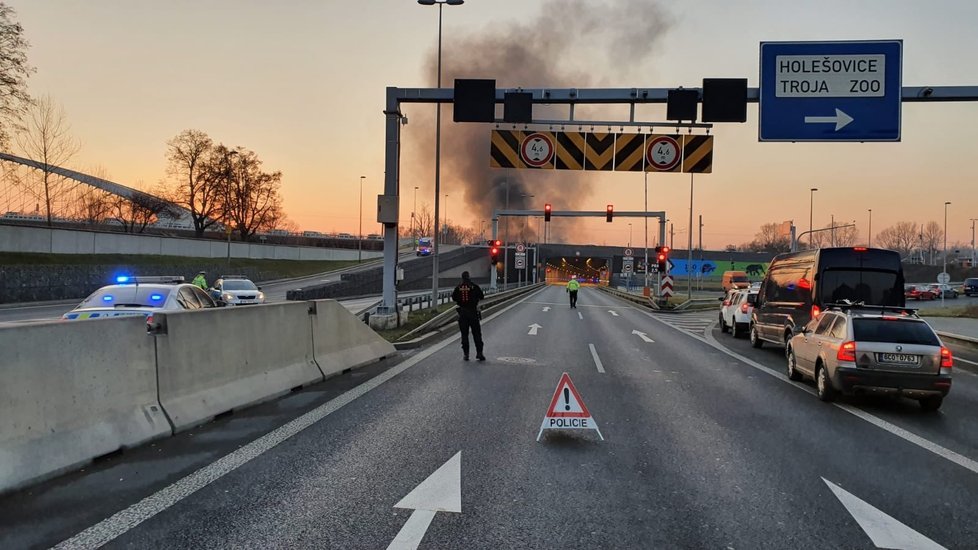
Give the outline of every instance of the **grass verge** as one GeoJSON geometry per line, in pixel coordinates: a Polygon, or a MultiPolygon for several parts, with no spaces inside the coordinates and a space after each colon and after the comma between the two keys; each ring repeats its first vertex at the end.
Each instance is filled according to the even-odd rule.
{"type": "Polygon", "coordinates": [[[412,312],[407,322],[394,329],[382,331],[378,331],[378,334],[390,342],[396,342],[402,337],[418,327],[434,318],[435,316],[455,307],[455,304],[442,304],[436,310],[428,309],[412,312]]]}
{"type": "Polygon", "coordinates": [[[968,305],[970,306],[958,307],[954,307],[939,309],[933,309],[919,310],[918,313],[924,317],[960,318],[978,318],[978,305],[968,305]]]}

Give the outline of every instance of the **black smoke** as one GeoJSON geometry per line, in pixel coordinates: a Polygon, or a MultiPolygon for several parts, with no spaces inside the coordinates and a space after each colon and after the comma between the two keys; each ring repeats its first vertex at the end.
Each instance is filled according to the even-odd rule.
{"type": "MultiPolygon", "coordinates": [[[[498,88],[531,88],[642,87],[650,84],[631,80],[647,73],[657,45],[668,29],[669,21],[657,0],[549,0],[538,4],[541,11],[532,18],[505,24],[494,23],[479,31],[463,34],[448,31],[449,15],[454,8],[446,9],[442,78],[443,87],[452,87],[455,78],[494,78],[498,88]]],[[[489,136],[492,125],[453,123],[450,105],[442,110],[442,192],[464,201],[475,220],[452,219],[454,223],[478,228],[480,220],[490,218],[492,211],[505,207],[507,181],[510,209],[541,209],[547,201],[557,209],[576,209],[593,191],[593,175],[581,172],[499,169],[489,167],[489,136]]],[[[433,181],[434,137],[434,109],[430,104],[420,108],[413,106],[405,139],[412,140],[406,172],[429,187],[433,181]]],[[[534,106],[534,118],[567,118],[567,108],[534,106]]],[[[436,82],[437,54],[432,50],[427,61],[425,82],[436,82]]],[[[402,180],[402,190],[420,184],[402,180]]],[[[535,237],[531,228],[528,238],[535,237]]]]}

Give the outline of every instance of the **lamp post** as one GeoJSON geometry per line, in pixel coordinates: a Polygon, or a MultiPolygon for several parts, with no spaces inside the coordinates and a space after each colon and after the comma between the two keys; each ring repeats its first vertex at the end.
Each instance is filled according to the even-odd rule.
{"type": "Polygon", "coordinates": [[[443,232],[446,239],[448,234],[448,219],[447,215],[448,201],[449,194],[446,193],[444,196],[445,198],[445,208],[443,228],[443,232]]]}
{"type": "Polygon", "coordinates": [[[362,242],[363,238],[362,231],[362,189],[363,183],[365,176],[360,176],[359,195],[359,205],[358,209],[359,217],[358,242],[358,263],[362,261],[362,242]]]}
{"type": "MultiPolygon", "coordinates": [[[[947,269],[947,216],[948,206],[952,203],[949,201],[945,201],[944,206],[944,232],[943,255],[943,266],[942,273],[946,273],[947,269]]],[[[942,307],[944,307],[944,291],[942,286],[941,289],[942,307]]]]}
{"type": "MultiPolygon", "coordinates": [[[[439,202],[440,194],[440,148],[441,106],[439,102],[436,106],[435,173],[434,196],[434,224],[433,233],[435,237],[432,254],[432,307],[437,308],[438,301],[439,249],[439,214],[440,206],[439,202]]],[[[420,5],[430,6],[438,5],[438,37],[437,60],[437,88],[441,89],[442,49],[442,9],[445,4],[452,5],[462,5],[465,0],[417,0],[420,5]]]]}
{"type": "Polygon", "coordinates": [[[628,223],[629,233],[629,235],[627,247],[631,249],[632,239],[632,223],[628,223]]]}
{"type": "Polygon", "coordinates": [[[813,234],[814,236],[813,227],[813,200],[814,192],[819,190],[816,188],[810,188],[810,216],[809,239],[809,248],[813,248],[813,234]]]}
{"type": "Polygon", "coordinates": [[[872,247],[872,209],[868,209],[869,214],[868,239],[868,247],[872,247]]]}
{"type": "Polygon", "coordinates": [[[415,239],[415,244],[417,244],[417,239],[419,238],[420,226],[420,220],[417,219],[417,192],[420,188],[416,185],[414,188],[414,203],[412,213],[412,233],[415,239]]]}
{"type": "Polygon", "coordinates": [[[969,219],[972,223],[972,237],[971,244],[972,248],[971,263],[971,268],[975,267],[976,260],[975,237],[975,226],[976,218],[969,219]]]}

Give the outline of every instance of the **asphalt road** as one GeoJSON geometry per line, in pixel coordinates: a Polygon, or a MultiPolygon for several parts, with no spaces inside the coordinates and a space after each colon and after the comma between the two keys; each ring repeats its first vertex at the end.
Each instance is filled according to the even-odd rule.
{"type": "Polygon", "coordinates": [[[67,549],[105,543],[112,548],[385,548],[400,536],[422,537],[419,548],[969,548],[978,540],[978,423],[974,380],[960,376],[940,414],[923,414],[911,403],[819,402],[809,385],[790,383],[781,373],[783,360],[776,350],[754,350],[710,328],[712,313],[656,317],[593,289],[583,289],[578,309],[570,309],[561,288],[546,288],[485,321],[487,363],[463,362],[456,338],[330,380],[311,389],[133,451],[110,457],[79,472],[0,499],[0,548],[46,547],[65,540],[67,549]],[[605,439],[590,431],[547,431],[538,443],[537,434],[561,373],[569,373],[605,439]],[[394,508],[410,492],[414,503],[431,511],[394,508]]]}

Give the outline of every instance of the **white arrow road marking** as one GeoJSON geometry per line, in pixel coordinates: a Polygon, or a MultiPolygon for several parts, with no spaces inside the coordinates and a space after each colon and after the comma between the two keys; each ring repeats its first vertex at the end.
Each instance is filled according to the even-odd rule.
{"type": "Polygon", "coordinates": [[[537,335],[538,331],[542,326],[538,324],[534,323],[534,324],[528,326],[529,330],[528,335],[537,335]]]}
{"type": "Polygon", "coordinates": [[[543,312],[547,312],[550,311],[551,307],[547,306],[544,306],[542,309],[543,312]]]}
{"type": "Polygon", "coordinates": [[[808,116],[804,117],[804,123],[835,123],[835,132],[846,126],[854,120],[853,118],[844,112],[837,108],[835,110],[835,116],[808,116]]]}
{"type": "Polygon", "coordinates": [[[413,550],[417,549],[437,511],[461,513],[461,493],[460,488],[461,466],[461,451],[459,451],[393,507],[415,510],[388,547],[388,550],[413,550]]]}
{"type": "Polygon", "coordinates": [[[583,316],[581,312],[578,312],[579,318],[581,320],[583,320],[583,316]]]}
{"type": "Polygon", "coordinates": [[[590,351],[598,372],[601,373],[605,373],[605,370],[601,361],[598,355],[594,344],[589,344],[590,351]]]}
{"type": "Polygon", "coordinates": [[[609,312],[611,315],[616,317],[620,315],[615,311],[613,310],[609,310],[609,312]]]}
{"type": "Polygon", "coordinates": [[[646,335],[646,333],[641,332],[637,330],[633,330],[632,333],[634,335],[638,335],[644,342],[649,343],[654,343],[654,340],[653,340],[646,335]]]}
{"type": "Polygon", "coordinates": [[[900,550],[946,550],[945,548],[843,489],[822,477],[822,479],[829,487],[869,537],[877,548],[900,550]]]}

